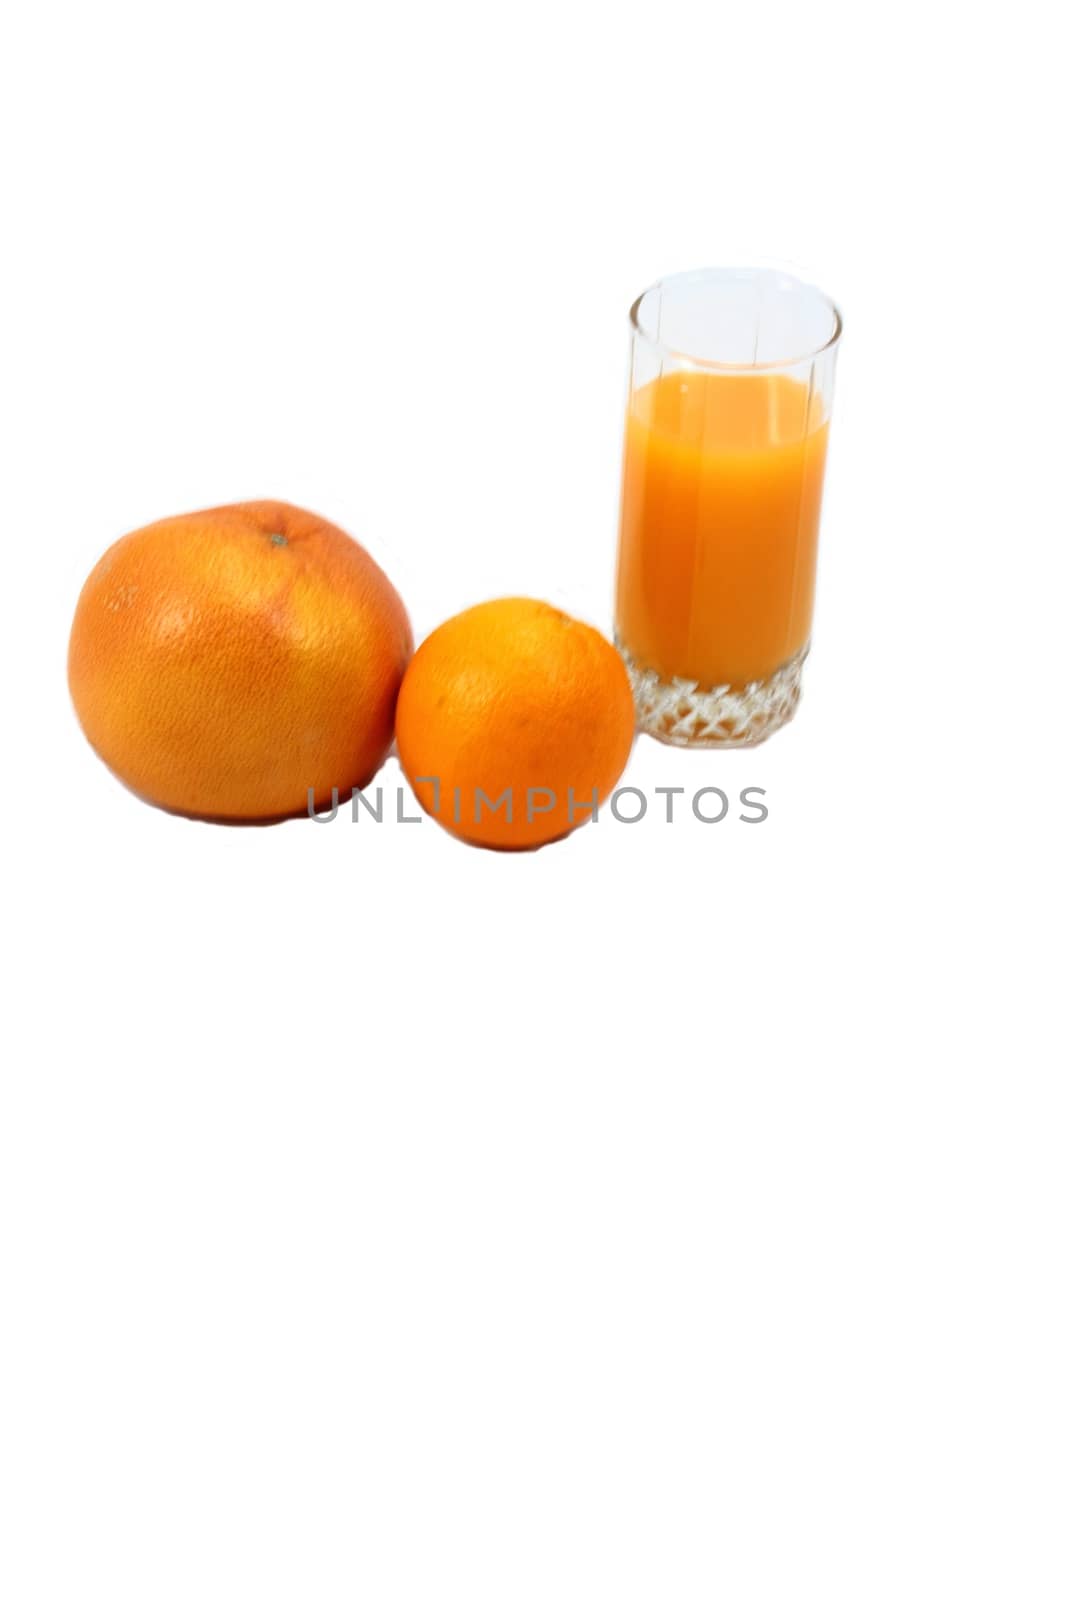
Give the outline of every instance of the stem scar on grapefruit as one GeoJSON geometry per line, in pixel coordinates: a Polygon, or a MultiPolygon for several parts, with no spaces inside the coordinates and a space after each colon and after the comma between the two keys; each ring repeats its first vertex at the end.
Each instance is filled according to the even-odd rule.
{"type": "Polygon", "coordinates": [[[398,688],[411,653],[411,629],[403,603],[384,573],[357,542],[321,517],[281,502],[258,500],[166,519],[127,535],[109,549],[91,573],[78,601],[70,639],[68,675],[74,706],[88,741],[116,775],[145,801],[185,815],[219,821],[270,821],[307,813],[309,788],[318,806],[369,782],[390,749],[398,688]]]}
{"type": "Polygon", "coordinates": [[[510,597],[477,605],[444,622],[418,648],[405,675],[397,706],[397,749],[403,769],[420,803],[450,832],[469,843],[501,849],[526,849],[559,839],[592,817],[592,805],[604,806],[625,767],[634,737],[634,706],[626,669],[617,651],[599,632],[542,601],[510,597]]]}

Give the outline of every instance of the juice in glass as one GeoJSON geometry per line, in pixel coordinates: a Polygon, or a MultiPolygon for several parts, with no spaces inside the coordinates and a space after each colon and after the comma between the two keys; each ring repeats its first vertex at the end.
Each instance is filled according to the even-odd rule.
{"type": "MultiPolygon", "coordinates": [[[[616,633],[631,673],[642,727],[673,743],[751,743],[765,736],[792,716],[811,630],[820,508],[829,428],[830,377],[824,351],[779,365],[761,359],[744,364],[684,355],[649,337],[636,318],[634,372],[626,420],[616,597],[616,633]]],[[[748,343],[740,345],[705,315],[696,338],[714,344],[717,337],[732,356],[759,347],[760,301],[766,302],[768,286],[760,282],[757,296],[739,295],[731,275],[733,320],[744,326],[748,343]]],[[[772,314],[767,338],[781,344],[784,331],[772,314]]]]}

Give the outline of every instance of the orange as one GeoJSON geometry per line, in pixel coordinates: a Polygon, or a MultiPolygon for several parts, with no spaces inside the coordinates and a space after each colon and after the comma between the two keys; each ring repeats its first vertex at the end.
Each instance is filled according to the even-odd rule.
{"type": "Polygon", "coordinates": [[[363,548],[338,528],[311,513],[279,502],[261,500],[170,518],[124,536],[107,551],[88,578],[76,608],[69,647],[69,684],[77,713],[90,744],[120,779],[152,804],[192,816],[227,821],[264,821],[307,812],[309,788],[320,805],[370,781],[391,746],[396,695],[411,651],[410,627],[403,603],[385,575],[363,548]]]}
{"type": "Polygon", "coordinates": [[[634,735],[634,709],[627,673],[619,655],[600,633],[549,605],[532,599],[508,598],[476,605],[442,624],[418,649],[403,680],[397,708],[397,746],[402,767],[420,802],[450,832],[471,843],[506,849],[528,848],[560,838],[591,817],[591,804],[605,805],[626,764],[634,735]]]}

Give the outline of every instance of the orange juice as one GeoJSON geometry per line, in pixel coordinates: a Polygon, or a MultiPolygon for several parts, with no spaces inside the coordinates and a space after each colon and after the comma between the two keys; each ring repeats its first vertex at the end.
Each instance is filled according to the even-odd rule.
{"type": "Polygon", "coordinates": [[[811,630],[818,526],[829,422],[810,385],[777,373],[674,370],[633,390],[627,419],[616,606],[617,634],[638,668],[650,669],[667,682],[675,678],[695,682],[700,689],[746,685],[768,678],[805,648],[811,630]]]}

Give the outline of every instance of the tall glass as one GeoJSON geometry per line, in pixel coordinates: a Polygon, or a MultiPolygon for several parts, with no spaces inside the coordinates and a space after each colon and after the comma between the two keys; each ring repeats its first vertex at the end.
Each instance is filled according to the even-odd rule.
{"type": "Polygon", "coordinates": [[[631,309],[631,373],[626,425],[616,598],[616,640],[631,674],[640,728],[675,745],[728,747],[758,743],[793,718],[811,631],[820,508],[841,318],[822,292],[782,273],[752,269],[697,271],[668,278],[643,293],[631,309]]]}

